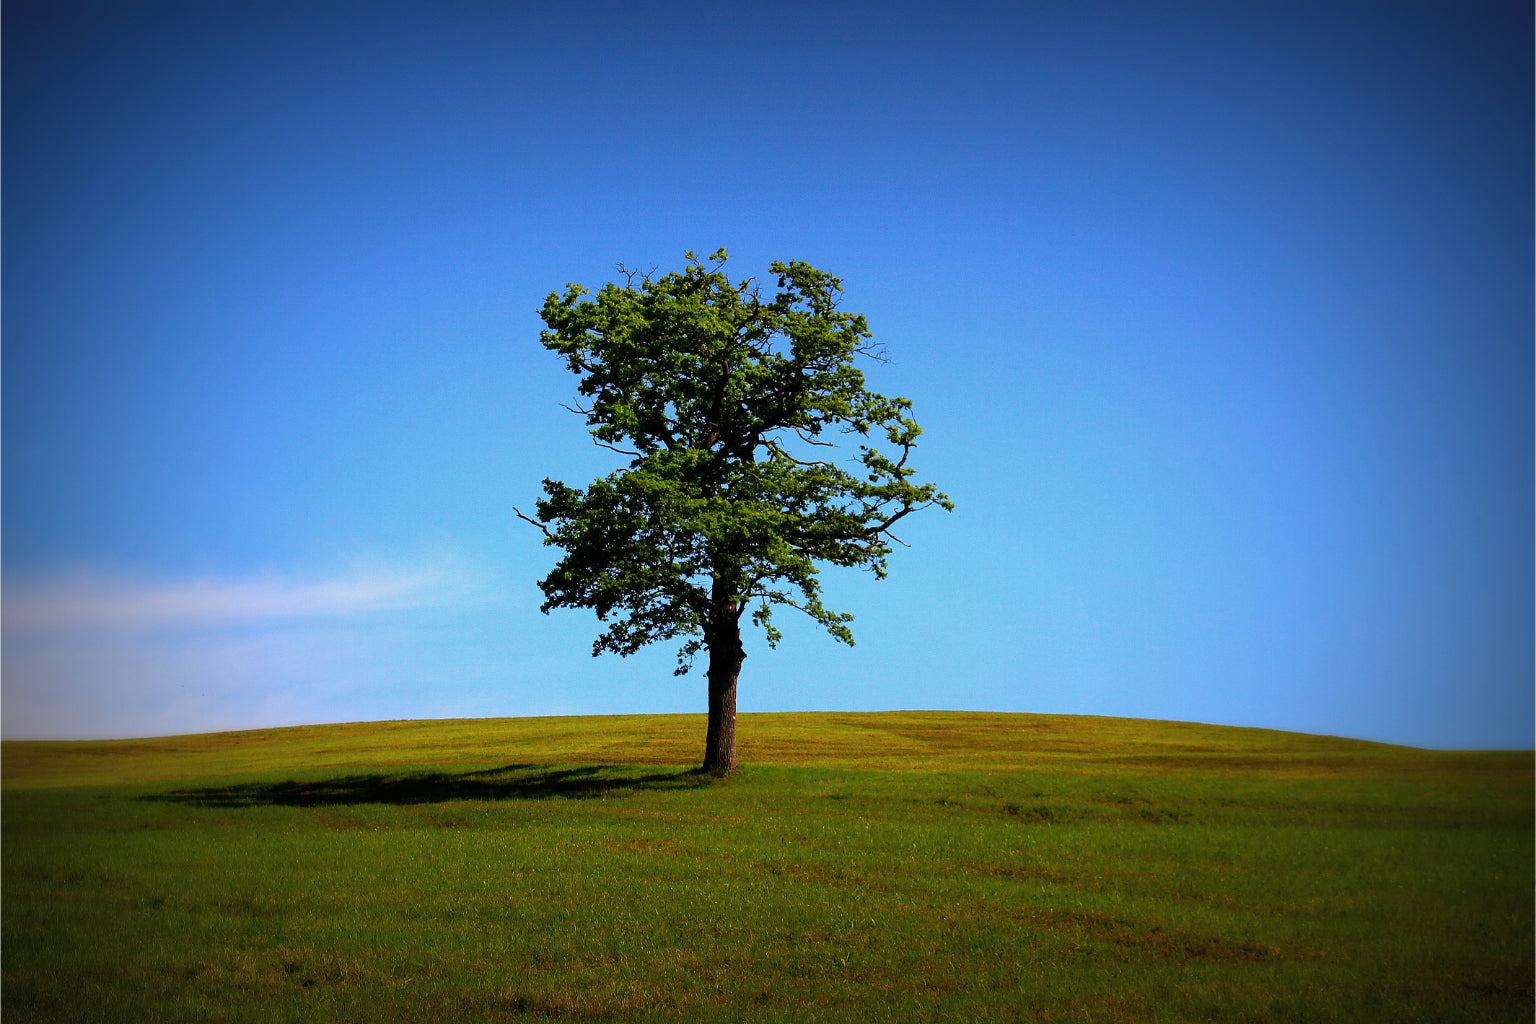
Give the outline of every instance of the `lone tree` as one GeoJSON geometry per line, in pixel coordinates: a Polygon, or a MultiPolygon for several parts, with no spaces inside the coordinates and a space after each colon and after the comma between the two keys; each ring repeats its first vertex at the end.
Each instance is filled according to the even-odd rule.
{"type": "Polygon", "coordinates": [[[580,378],[581,408],[596,443],[630,457],[629,465],[580,490],[546,478],[536,520],[514,510],[566,554],[540,585],[546,600],[541,608],[592,608],[606,625],[592,649],[628,655],[655,641],[683,638],[676,675],[685,674],[699,650],[708,649],[708,724],[703,770],[721,775],[735,769],[735,689],[744,657],[740,621],[747,608],[772,647],[782,635],[770,621],[774,604],[799,609],[850,646],[849,614],[829,610],[821,602],[817,563],[867,568],[884,579],[894,524],[919,508],[953,505],[933,484],[913,484],[907,461],[921,428],[909,417],[910,401],[869,392],[854,357],[875,357],[865,317],[837,310],[840,280],[799,261],[771,264],[778,292],[768,301],[753,278],[734,285],[721,270],[728,257],[723,247],[704,262],[688,251],[685,269],[654,280],[619,267],[626,284],[607,283],[592,299],[578,284],[546,298],[541,338],[580,378]],[[876,436],[886,448],[863,444],[847,469],[828,458],[836,433],[876,436]]]}

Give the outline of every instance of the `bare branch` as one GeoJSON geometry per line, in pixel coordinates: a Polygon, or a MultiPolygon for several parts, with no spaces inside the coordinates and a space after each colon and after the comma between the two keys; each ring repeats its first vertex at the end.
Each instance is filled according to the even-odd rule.
{"type": "Polygon", "coordinates": [[[912,546],[889,533],[889,527],[912,512],[919,511],[939,504],[938,500],[931,500],[919,505],[905,505],[899,510],[866,532],[866,536],[874,536],[883,535],[907,547],[912,546]]]}
{"type": "Polygon", "coordinates": [[[779,456],[797,465],[809,467],[813,466],[827,468],[836,468],[835,463],[829,461],[817,460],[806,461],[795,458],[774,441],[763,438],[759,443],[779,456]]]}
{"type": "Polygon", "coordinates": [[[801,427],[790,428],[799,436],[801,440],[811,445],[829,447],[836,447],[834,442],[816,440],[813,436],[808,436],[801,427]]]}
{"type": "Polygon", "coordinates": [[[593,436],[593,443],[597,446],[623,455],[635,457],[641,457],[641,453],[622,449],[604,442],[593,436]]]}
{"type": "Polygon", "coordinates": [[[544,524],[525,515],[514,505],[514,511],[517,517],[541,530],[544,535],[549,538],[553,538],[552,534],[544,524]]]}

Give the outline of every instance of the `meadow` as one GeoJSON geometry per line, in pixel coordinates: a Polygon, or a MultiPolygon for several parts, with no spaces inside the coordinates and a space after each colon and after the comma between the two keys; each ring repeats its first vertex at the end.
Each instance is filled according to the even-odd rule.
{"type": "Polygon", "coordinates": [[[1533,1020],[1533,753],[1440,752],[1264,730],[1092,717],[905,712],[741,715],[738,731],[742,770],[723,781],[692,774],[705,733],[702,715],[363,723],[140,740],[0,743],[3,1019],[14,1022],[181,1021],[1528,1021],[1533,1020]]]}

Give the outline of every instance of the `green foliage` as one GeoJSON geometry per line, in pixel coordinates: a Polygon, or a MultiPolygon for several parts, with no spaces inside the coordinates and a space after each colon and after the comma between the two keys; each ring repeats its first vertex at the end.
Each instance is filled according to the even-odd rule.
{"type": "Polygon", "coordinates": [[[753,278],[735,284],[720,270],[728,257],[722,248],[702,263],[689,251],[684,271],[604,286],[593,298],[578,284],[549,296],[540,314],[549,328],[540,337],[579,377],[585,419],[596,443],[631,457],[629,465],[581,489],[547,479],[535,522],[566,555],[542,583],[546,612],[557,607],[592,608],[607,625],[592,650],[628,655],[654,641],[683,638],[678,673],[686,672],[694,655],[749,608],[771,645],[782,636],[771,620],[774,605],[788,605],[809,615],[840,641],[853,644],[849,615],[823,606],[818,576],[820,564],[867,569],[884,578],[896,522],[926,506],[953,507],[934,485],[915,483],[907,460],[919,434],[908,400],[870,392],[855,359],[874,356],[866,318],[837,309],[840,280],[799,261],[771,264],[778,292],[769,300],[753,278]],[[858,456],[849,466],[833,461],[834,436],[859,435],[858,456]]]}

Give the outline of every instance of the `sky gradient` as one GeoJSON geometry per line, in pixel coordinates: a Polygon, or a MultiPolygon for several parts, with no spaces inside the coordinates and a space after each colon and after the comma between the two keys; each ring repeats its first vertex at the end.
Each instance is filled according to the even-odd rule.
{"type": "Polygon", "coordinates": [[[599,287],[623,264],[665,271],[724,245],[736,278],[797,258],[836,274],[892,360],[868,369],[873,389],[909,397],[925,432],[913,460],[958,506],[913,517],[885,581],[829,570],[827,604],[856,614],[852,650],[783,612],[780,649],[749,639],[741,711],[924,708],[1119,715],[1262,726],[1440,747],[1533,745],[1533,318],[1532,15],[1529,3],[1011,4],[960,9],[785,5],[750,13],[713,6],[128,2],[97,5],[17,0],[3,7],[3,733],[7,738],[129,736],[355,719],[704,710],[703,673],[674,680],[672,648],[592,660],[590,613],[540,614],[537,584],[557,556],[511,509],[531,506],[546,475],[578,486],[618,465],[566,410],[577,382],[538,342],[542,298],[571,281],[599,287]]]}

